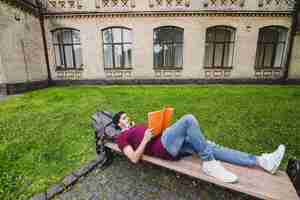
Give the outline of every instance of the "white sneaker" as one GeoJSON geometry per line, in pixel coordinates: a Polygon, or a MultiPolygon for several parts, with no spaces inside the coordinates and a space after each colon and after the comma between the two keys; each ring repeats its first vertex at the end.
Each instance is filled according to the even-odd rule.
{"type": "Polygon", "coordinates": [[[203,161],[203,165],[202,168],[205,174],[206,174],[224,182],[229,183],[233,183],[238,181],[238,177],[234,174],[228,171],[224,168],[220,162],[221,161],[212,160],[210,161],[203,161]]]}
{"type": "Polygon", "coordinates": [[[258,158],[258,163],[261,167],[267,171],[272,174],[276,173],[277,170],[284,156],[285,152],[285,146],[283,145],[279,145],[277,149],[272,153],[264,153],[260,156],[258,158]]]}

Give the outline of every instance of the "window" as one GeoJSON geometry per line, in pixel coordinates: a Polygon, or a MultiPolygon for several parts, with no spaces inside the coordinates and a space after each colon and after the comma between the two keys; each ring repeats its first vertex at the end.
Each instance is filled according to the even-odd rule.
{"type": "Polygon", "coordinates": [[[104,68],[113,69],[111,68],[122,69],[131,68],[132,64],[132,39],[131,30],[127,28],[119,27],[110,27],[112,28],[107,28],[103,30],[102,29],[103,46],[104,64],[104,68]]]}
{"type": "Polygon", "coordinates": [[[56,67],[59,68],[66,69],[70,69],[81,68],[83,64],[82,61],[82,55],[80,39],[80,33],[78,30],[65,28],[63,29],[58,29],[54,31],[53,32],[53,44],[54,48],[55,56],[56,67]]]}
{"type": "Polygon", "coordinates": [[[176,27],[168,26],[166,27],[161,27],[154,29],[154,46],[153,50],[154,60],[154,68],[167,68],[172,69],[181,68],[183,64],[183,29],[176,27]]]}
{"type": "Polygon", "coordinates": [[[223,26],[215,26],[217,27],[212,27],[207,29],[206,34],[205,54],[204,63],[204,67],[207,68],[232,68],[234,51],[235,39],[235,29],[231,27],[223,26]]]}
{"type": "Polygon", "coordinates": [[[271,27],[267,27],[260,29],[259,34],[257,47],[256,56],[255,68],[279,68],[283,67],[284,63],[284,58],[286,46],[287,34],[287,29],[282,27],[270,26],[271,27]]]}

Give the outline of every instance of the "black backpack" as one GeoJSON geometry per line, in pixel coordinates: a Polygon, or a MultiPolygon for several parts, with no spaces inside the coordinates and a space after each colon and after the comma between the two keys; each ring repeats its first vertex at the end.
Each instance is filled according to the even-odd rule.
{"type": "Polygon", "coordinates": [[[289,159],[287,169],[287,173],[291,180],[297,192],[299,197],[300,197],[300,160],[293,159],[289,159]]]}
{"type": "Polygon", "coordinates": [[[113,113],[108,111],[99,111],[101,112],[96,112],[96,113],[92,115],[92,126],[95,130],[96,148],[97,155],[98,154],[100,154],[104,152],[105,150],[104,144],[105,140],[108,140],[113,141],[115,137],[121,133],[121,131],[115,128],[114,124],[112,122],[113,113]]]}

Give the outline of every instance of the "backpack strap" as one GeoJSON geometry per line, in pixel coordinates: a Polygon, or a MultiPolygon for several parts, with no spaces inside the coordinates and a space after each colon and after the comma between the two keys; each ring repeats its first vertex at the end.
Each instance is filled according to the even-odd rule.
{"type": "MultiPolygon", "coordinates": [[[[113,122],[112,121],[110,122],[104,126],[104,134],[107,136],[105,129],[109,126],[113,124],[113,122]]],[[[101,111],[101,113],[112,120],[112,117],[112,116],[103,111],[101,111]]]]}

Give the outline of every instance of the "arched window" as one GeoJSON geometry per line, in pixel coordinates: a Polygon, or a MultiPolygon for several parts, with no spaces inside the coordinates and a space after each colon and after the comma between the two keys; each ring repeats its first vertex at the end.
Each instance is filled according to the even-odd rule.
{"type": "Polygon", "coordinates": [[[103,47],[104,63],[104,68],[131,68],[132,64],[132,34],[130,29],[122,27],[111,27],[102,30],[103,47]]]}
{"type": "Polygon", "coordinates": [[[232,68],[233,62],[234,49],[235,41],[235,28],[224,26],[216,26],[207,29],[206,34],[205,54],[204,63],[204,67],[207,68],[232,68]]]}
{"type": "Polygon", "coordinates": [[[275,26],[271,26],[269,27],[265,27],[260,29],[259,34],[257,47],[256,56],[255,68],[280,68],[284,66],[284,59],[286,47],[287,33],[287,28],[279,27],[275,26]]]}
{"type": "Polygon", "coordinates": [[[154,29],[154,46],[153,50],[154,60],[154,68],[181,68],[183,64],[183,34],[184,32],[182,28],[175,27],[171,26],[164,26],[166,27],[161,27],[154,29]]]}
{"type": "Polygon", "coordinates": [[[80,37],[80,31],[73,29],[68,28],[65,28],[61,29],[57,29],[53,31],[52,30],[53,36],[53,44],[54,48],[55,56],[56,67],[59,68],[66,69],[70,69],[81,68],[83,64],[82,61],[82,55],[80,37]]]}

